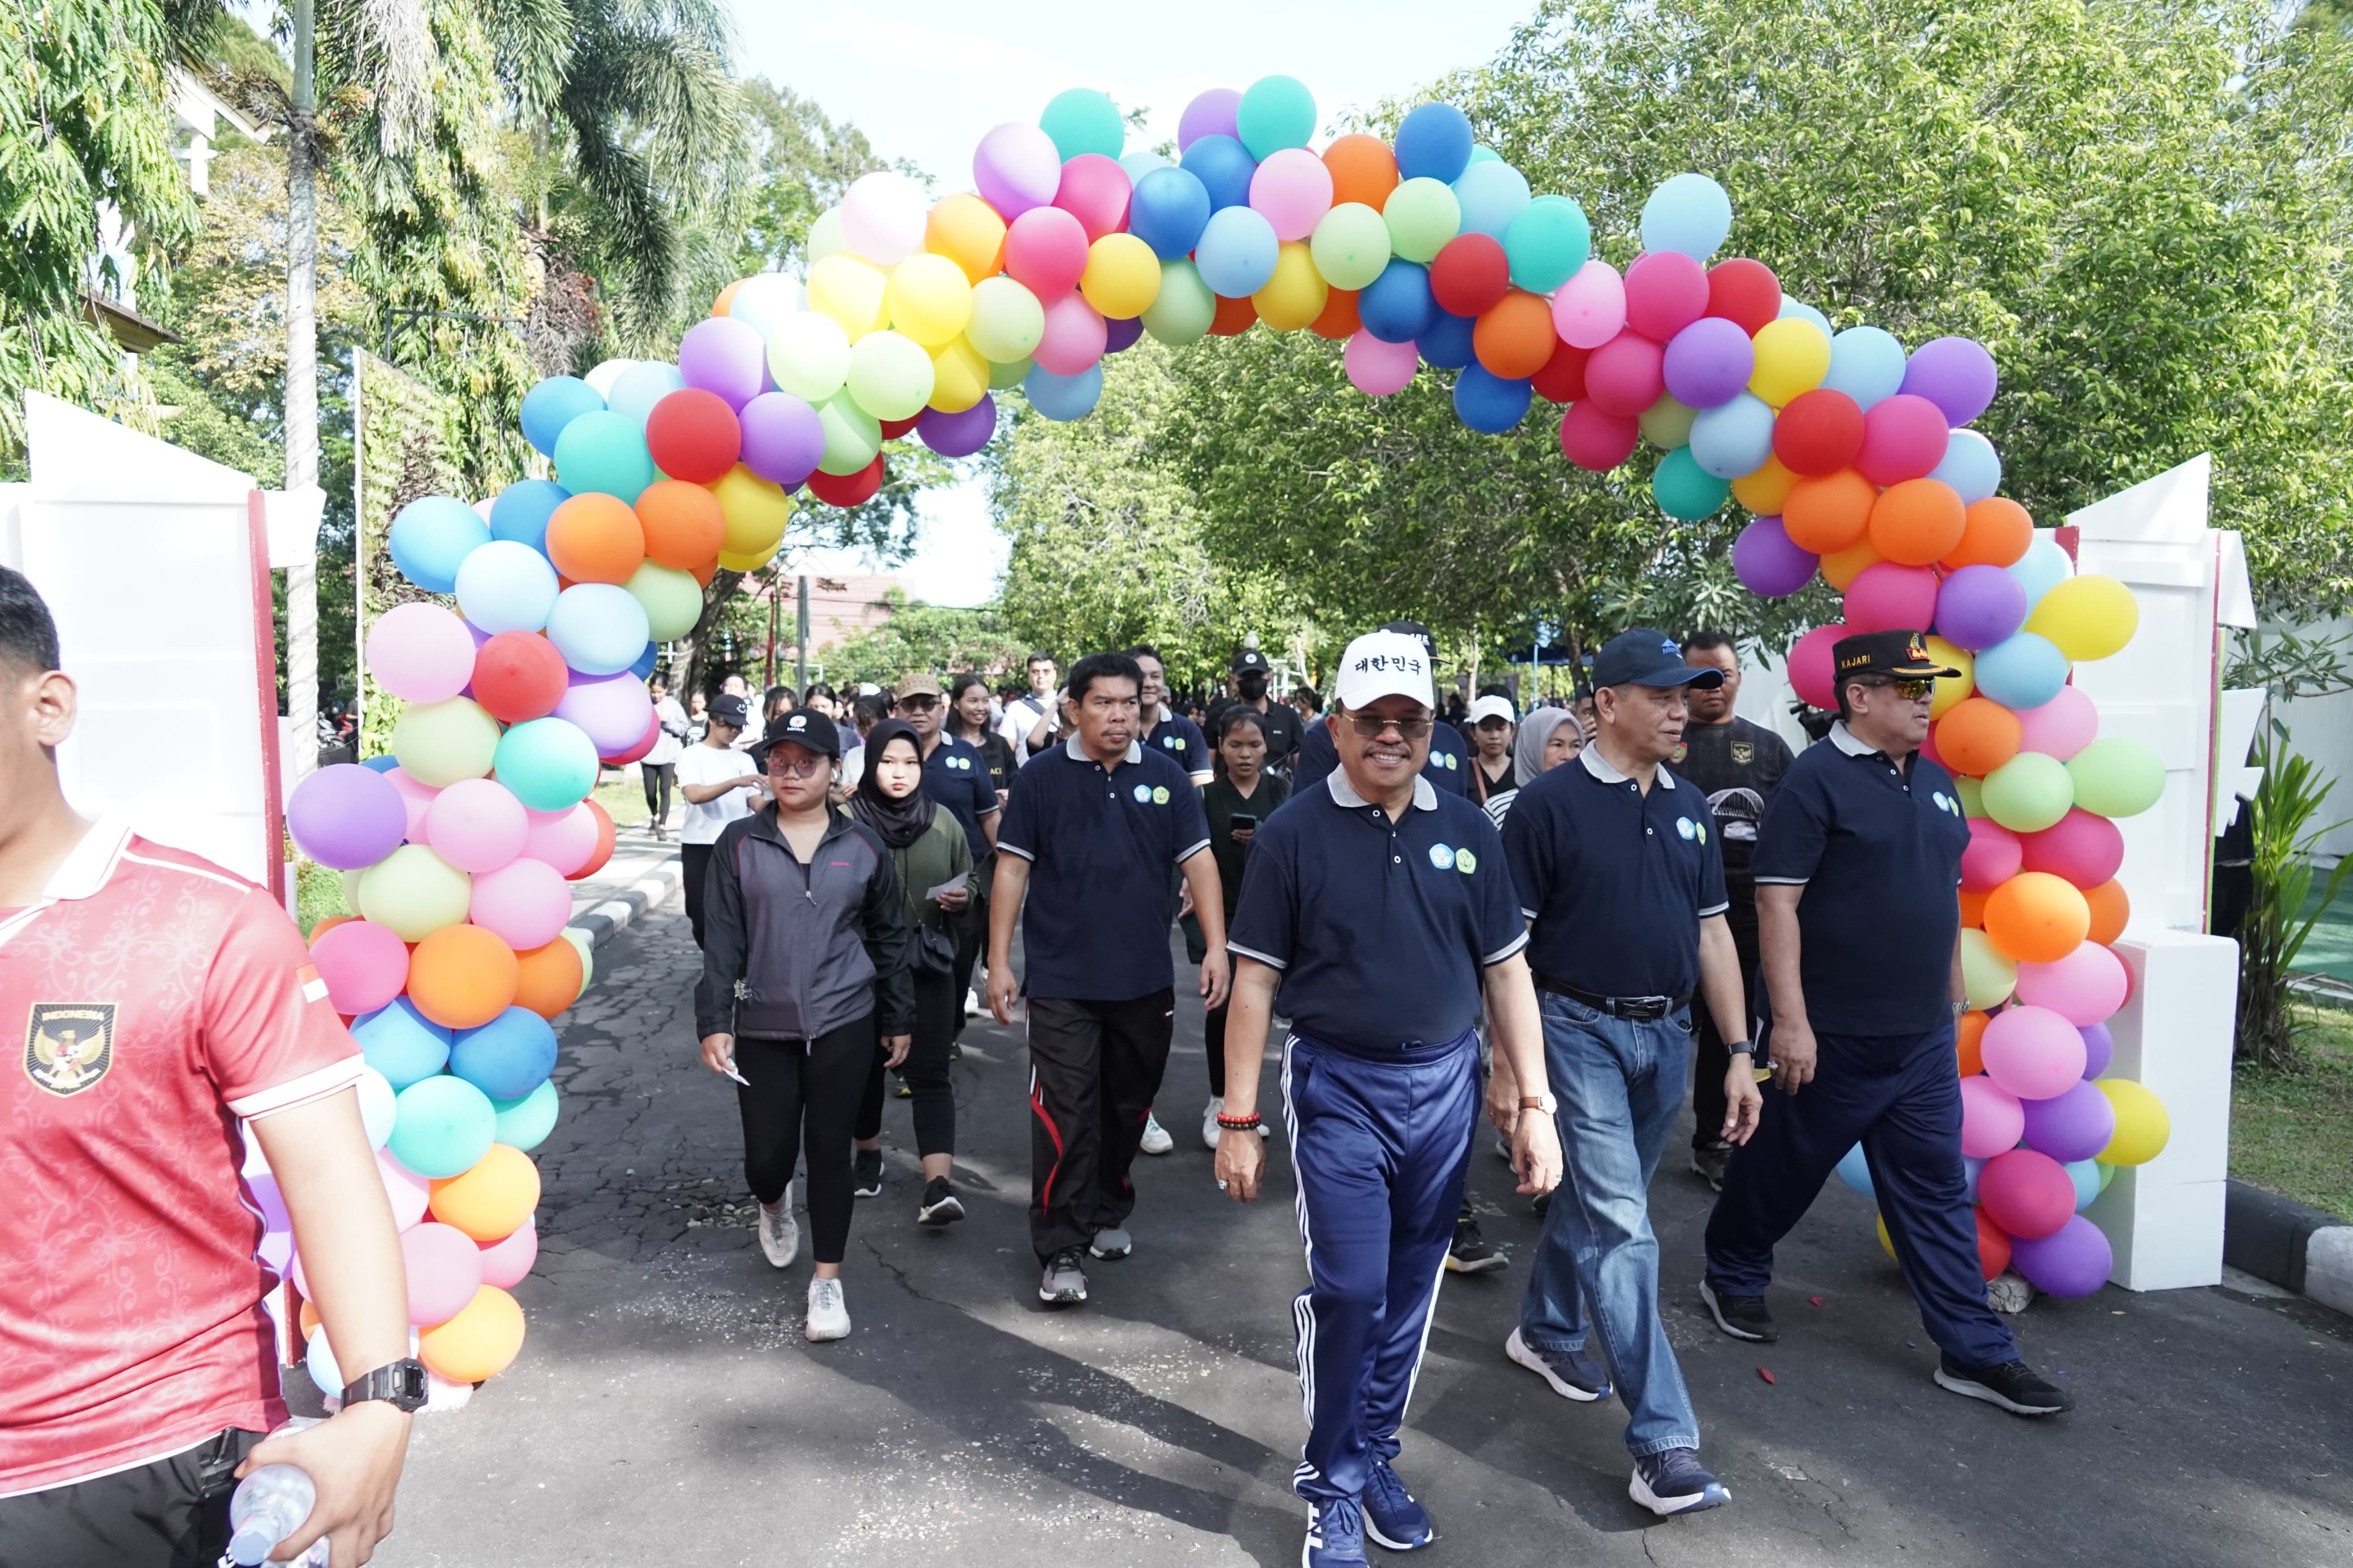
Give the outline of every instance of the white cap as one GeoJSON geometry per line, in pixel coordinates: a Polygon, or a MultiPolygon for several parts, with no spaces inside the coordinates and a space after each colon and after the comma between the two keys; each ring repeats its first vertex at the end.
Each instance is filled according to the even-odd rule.
{"type": "Polygon", "coordinates": [[[1358,637],[1348,645],[1338,668],[1335,694],[1339,703],[1351,710],[1359,710],[1383,697],[1394,695],[1408,697],[1426,708],[1433,707],[1430,660],[1419,638],[1395,632],[1378,631],[1358,637]]]}
{"type": "Polygon", "coordinates": [[[1491,718],[1498,718],[1516,723],[1517,714],[1509,700],[1499,695],[1490,694],[1475,700],[1469,711],[1470,721],[1474,725],[1491,718]]]}

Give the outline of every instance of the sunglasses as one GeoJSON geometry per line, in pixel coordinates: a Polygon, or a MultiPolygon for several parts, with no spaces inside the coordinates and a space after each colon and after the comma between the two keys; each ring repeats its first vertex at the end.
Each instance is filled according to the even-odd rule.
{"type": "Polygon", "coordinates": [[[1909,678],[1875,678],[1852,683],[1873,688],[1892,687],[1900,698],[1908,701],[1915,701],[1931,697],[1934,688],[1934,678],[1926,677],[1909,678]]]}
{"type": "Polygon", "coordinates": [[[927,694],[920,694],[899,700],[897,706],[902,710],[913,712],[929,712],[938,708],[938,700],[927,694]]]}
{"type": "Polygon", "coordinates": [[[805,754],[797,758],[778,752],[771,755],[768,761],[769,772],[797,778],[811,777],[831,767],[830,760],[819,755],[805,754]]]}
{"type": "Polygon", "coordinates": [[[1422,738],[1431,731],[1433,721],[1428,717],[1407,718],[1386,718],[1376,714],[1350,712],[1347,717],[1356,733],[1362,738],[1376,739],[1391,728],[1395,728],[1400,738],[1409,742],[1422,738]]]}

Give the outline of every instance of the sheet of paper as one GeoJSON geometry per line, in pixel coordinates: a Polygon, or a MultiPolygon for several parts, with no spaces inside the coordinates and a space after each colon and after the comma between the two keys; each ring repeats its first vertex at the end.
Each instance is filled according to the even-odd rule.
{"type": "Polygon", "coordinates": [[[967,879],[960,876],[950,879],[927,889],[924,894],[925,900],[934,901],[945,894],[967,887],[967,879]]]}

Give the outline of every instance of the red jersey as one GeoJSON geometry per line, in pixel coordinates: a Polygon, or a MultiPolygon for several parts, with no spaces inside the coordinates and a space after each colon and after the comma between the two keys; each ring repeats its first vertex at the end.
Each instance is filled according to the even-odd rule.
{"type": "Polygon", "coordinates": [[[262,1116],[336,1093],[358,1080],[363,1058],[332,1007],[297,929],[266,891],[203,859],[102,823],[92,826],[33,905],[0,919],[0,1027],[13,1062],[0,1064],[0,1496],[43,1489],[169,1457],[230,1426],[265,1431],[284,1419],[270,1324],[261,1303],[276,1279],[256,1256],[263,1226],[241,1184],[238,1119],[262,1116]]]}

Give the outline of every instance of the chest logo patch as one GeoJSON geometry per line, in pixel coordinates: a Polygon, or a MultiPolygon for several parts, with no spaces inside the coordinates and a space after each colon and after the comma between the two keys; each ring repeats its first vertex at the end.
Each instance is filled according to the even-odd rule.
{"type": "Polygon", "coordinates": [[[115,1004],[35,1004],[30,1007],[22,1061],[26,1076],[39,1088],[61,1098],[73,1096],[98,1084],[112,1067],[112,1045],[117,1009],[115,1004]]]}
{"type": "Polygon", "coordinates": [[[1133,797],[1138,804],[1149,804],[1152,798],[1152,787],[1140,784],[1134,787],[1133,797]]]}
{"type": "Polygon", "coordinates": [[[1687,742],[1678,742],[1669,754],[1669,762],[1676,763],[1680,763],[1686,760],[1688,753],[1687,742]]]}
{"type": "Polygon", "coordinates": [[[1745,766],[1750,764],[1754,761],[1755,750],[1754,743],[1746,741],[1735,741],[1730,742],[1728,749],[1731,761],[1736,764],[1745,766]]]}
{"type": "Polygon", "coordinates": [[[1151,801],[1156,805],[1167,805],[1170,799],[1170,793],[1166,786],[1155,786],[1151,791],[1151,801]]]}
{"type": "Polygon", "coordinates": [[[1478,866],[1478,860],[1474,852],[1466,848],[1456,852],[1454,858],[1456,869],[1465,875],[1474,874],[1478,866]]]}
{"type": "Polygon", "coordinates": [[[1950,799],[1941,791],[1936,791],[1932,796],[1933,802],[1940,811],[1950,811],[1950,799]]]}
{"type": "Polygon", "coordinates": [[[1429,851],[1429,858],[1433,866],[1440,869],[1452,868],[1456,865],[1457,858],[1454,851],[1446,844],[1432,845],[1429,851]]]}
{"type": "Polygon", "coordinates": [[[1694,840],[1695,835],[1695,826],[1690,818],[1679,816],[1676,822],[1676,829],[1680,837],[1687,841],[1694,840]]]}
{"type": "Polygon", "coordinates": [[[1458,769],[1458,763],[1456,757],[1451,753],[1447,753],[1444,758],[1445,766],[1451,771],[1458,769]]]}

